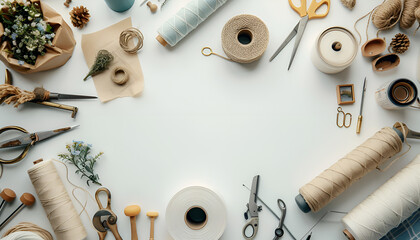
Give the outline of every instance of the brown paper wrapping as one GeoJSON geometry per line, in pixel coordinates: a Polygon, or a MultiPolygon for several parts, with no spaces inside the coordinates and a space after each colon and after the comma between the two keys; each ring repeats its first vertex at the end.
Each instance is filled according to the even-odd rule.
{"type": "MultiPolygon", "coordinates": [[[[71,58],[76,42],[71,29],[59,13],[45,3],[35,0],[34,2],[39,2],[45,21],[51,25],[55,31],[55,36],[52,42],[53,46],[46,46],[46,54],[43,56],[38,56],[35,65],[24,63],[23,65],[19,65],[17,60],[3,50],[9,47],[7,41],[1,42],[0,49],[0,60],[9,68],[21,73],[33,73],[57,68],[65,64],[71,58]]],[[[3,25],[0,22],[0,37],[3,35],[4,31],[3,25]]]]}
{"type": "MultiPolygon", "coordinates": [[[[90,68],[93,64],[98,51],[102,49],[108,50],[114,57],[114,59],[107,70],[94,76],[93,79],[98,96],[103,103],[121,97],[135,96],[141,93],[144,87],[144,79],[139,60],[137,54],[130,54],[125,52],[119,45],[119,36],[122,31],[132,26],[131,16],[128,18],[97,32],[89,34],[82,35],[82,49],[87,64],[90,68]],[[127,83],[123,85],[118,85],[111,80],[112,69],[118,66],[121,66],[125,68],[129,76],[129,79],[127,83]]],[[[86,81],[92,81],[89,77],[86,81]]],[[[86,68],[86,75],[89,70],[86,68]]]]}

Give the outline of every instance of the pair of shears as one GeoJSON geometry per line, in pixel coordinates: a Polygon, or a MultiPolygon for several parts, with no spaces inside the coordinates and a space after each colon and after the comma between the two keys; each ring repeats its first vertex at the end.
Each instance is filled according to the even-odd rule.
{"type": "Polygon", "coordinates": [[[257,175],[253,178],[249,200],[249,202],[247,205],[247,210],[244,214],[245,219],[248,220],[248,221],[243,228],[243,238],[249,240],[254,239],[258,231],[258,227],[259,221],[258,212],[261,211],[262,207],[257,205],[259,178],[261,176],[257,175]]]}
{"type": "Polygon", "coordinates": [[[0,142],[0,150],[3,149],[15,147],[25,147],[22,153],[17,157],[13,159],[9,160],[4,159],[0,158],[0,163],[7,164],[12,164],[18,162],[24,158],[27,154],[30,148],[38,142],[55,136],[69,131],[77,127],[77,126],[68,127],[47,131],[36,132],[34,133],[30,133],[22,127],[15,126],[11,126],[5,127],[0,129],[0,134],[10,131],[15,130],[24,133],[22,136],[17,137],[7,140],[0,142]]]}
{"type": "Polygon", "coordinates": [[[122,240],[117,227],[117,215],[112,211],[111,206],[111,195],[110,191],[106,188],[102,187],[96,191],[95,196],[99,209],[93,217],[92,222],[93,225],[97,231],[100,240],[104,240],[107,234],[107,231],[110,230],[113,234],[116,240],[122,240]],[[107,204],[106,208],[104,208],[99,198],[99,192],[105,192],[107,196],[107,204]]]}
{"type": "Polygon", "coordinates": [[[318,3],[317,0],[312,0],[312,1],[308,9],[306,9],[306,0],[300,0],[300,7],[298,7],[291,1],[293,0],[288,0],[290,5],[292,9],[298,13],[301,17],[301,19],[294,28],[289,35],[281,45],[276,51],[270,59],[270,63],[274,59],[291,40],[296,36],[295,44],[293,50],[289,64],[288,69],[289,70],[296,54],[296,52],[301,40],[308,21],[309,19],[323,18],[327,16],[329,12],[330,8],[330,0],[322,0],[318,3]],[[316,12],[324,3],[327,7],[326,13],[318,14],[316,12]]]}

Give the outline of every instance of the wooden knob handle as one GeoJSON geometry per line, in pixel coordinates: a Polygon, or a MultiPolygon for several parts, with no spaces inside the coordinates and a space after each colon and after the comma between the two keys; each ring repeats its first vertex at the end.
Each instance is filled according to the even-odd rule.
{"type": "Polygon", "coordinates": [[[8,188],[6,188],[0,193],[0,197],[5,201],[8,202],[12,202],[16,197],[16,195],[14,191],[8,188]]]}
{"type": "Polygon", "coordinates": [[[35,201],[35,197],[31,194],[29,193],[25,193],[21,196],[20,200],[24,205],[29,206],[33,205],[35,201]]]}
{"type": "Polygon", "coordinates": [[[150,9],[152,13],[155,13],[157,10],[157,5],[152,3],[153,2],[148,1],[150,2],[147,2],[147,5],[150,9]]]}

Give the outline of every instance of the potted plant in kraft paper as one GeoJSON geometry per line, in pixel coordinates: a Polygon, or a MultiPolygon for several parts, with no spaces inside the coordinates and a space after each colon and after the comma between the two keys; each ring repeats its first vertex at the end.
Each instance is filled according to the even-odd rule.
{"type": "Polygon", "coordinates": [[[0,60],[8,67],[22,73],[31,73],[49,70],[64,65],[72,55],[76,43],[71,29],[63,19],[61,15],[46,4],[42,3],[38,0],[0,0],[0,38],[0,60]]]}

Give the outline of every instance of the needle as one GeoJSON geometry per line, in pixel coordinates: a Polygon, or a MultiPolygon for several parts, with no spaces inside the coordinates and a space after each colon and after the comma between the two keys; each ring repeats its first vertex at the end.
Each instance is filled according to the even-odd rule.
{"type": "Polygon", "coordinates": [[[362,113],[363,109],[364,97],[366,90],[366,77],[365,77],[363,86],[362,97],[360,111],[360,113],[358,117],[357,127],[356,128],[356,133],[359,134],[361,129],[362,120],[363,118],[362,113]]]}
{"type": "MultiPolygon", "coordinates": [[[[257,199],[274,215],[279,221],[280,219],[280,217],[265,203],[262,199],[257,196],[259,195],[256,195],[257,199]]],[[[285,224],[283,225],[286,230],[291,236],[294,240],[296,240],[296,238],[294,236],[289,230],[286,226],[285,224]]],[[[250,191],[251,191],[244,183],[243,185],[244,187],[250,191]]]]}

